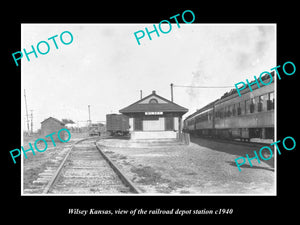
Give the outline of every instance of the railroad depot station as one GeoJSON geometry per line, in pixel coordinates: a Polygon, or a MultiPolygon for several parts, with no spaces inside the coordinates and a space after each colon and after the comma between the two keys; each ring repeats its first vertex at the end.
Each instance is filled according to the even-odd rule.
{"type": "Polygon", "coordinates": [[[189,110],[181,106],[158,95],[154,90],[151,94],[128,106],[118,111],[129,118],[129,130],[131,134],[131,139],[172,139],[177,138],[182,129],[182,116],[189,110]]]}

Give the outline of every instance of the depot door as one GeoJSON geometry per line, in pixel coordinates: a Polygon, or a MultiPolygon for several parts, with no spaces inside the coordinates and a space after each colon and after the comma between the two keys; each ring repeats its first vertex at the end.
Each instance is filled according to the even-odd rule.
{"type": "Polygon", "coordinates": [[[167,131],[174,130],[174,118],[170,116],[166,117],[165,118],[165,130],[167,131]]]}
{"type": "Polygon", "coordinates": [[[137,131],[143,131],[143,119],[141,117],[137,117],[135,118],[134,119],[134,130],[137,131]]]}

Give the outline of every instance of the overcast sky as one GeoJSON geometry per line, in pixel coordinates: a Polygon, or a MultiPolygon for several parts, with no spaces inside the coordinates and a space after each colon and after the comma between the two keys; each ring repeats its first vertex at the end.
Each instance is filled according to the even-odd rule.
{"type": "MultiPolygon", "coordinates": [[[[170,82],[176,85],[201,86],[232,86],[236,83],[247,79],[252,80],[254,75],[259,76],[260,73],[276,66],[276,26],[272,24],[180,24],[180,29],[173,23],[171,32],[167,34],[160,33],[160,38],[154,32],[150,41],[147,36],[140,40],[141,45],[137,44],[133,33],[144,28],[152,29],[153,24],[22,24],[22,47],[31,52],[31,44],[36,48],[37,42],[46,41],[50,36],[59,35],[56,39],[59,49],[55,49],[52,41],[48,41],[51,48],[48,54],[44,55],[38,53],[38,58],[31,54],[29,63],[24,55],[22,62],[22,119],[25,118],[24,89],[26,89],[28,111],[33,110],[34,124],[34,130],[40,128],[40,122],[51,116],[58,119],[67,118],[76,121],[88,121],[88,105],[91,105],[91,118],[93,122],[105,120],[105,115],[109,113],[117,113],[121,109],[140,99],[140,89],[144,97],[156,89],[157,94],[170,100],[170,82]],[[70,45],[63,45],[58,38],[63,31],[70,31],[74,38],[70,45]]],[[[206,89],[174,87],[174,102],[189,109],[188,115],[220,97],[232,88],[206,89]]]]}

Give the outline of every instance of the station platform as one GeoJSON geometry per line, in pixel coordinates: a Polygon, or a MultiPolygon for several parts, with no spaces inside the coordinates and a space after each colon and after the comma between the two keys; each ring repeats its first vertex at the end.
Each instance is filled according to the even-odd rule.
{"type": "Polygon", "coordinates": [[[132,131],[131,134],[131,139],[134,140],[138,140],[142,139],[143,140],[150,139],[154,140],[157,139],[161,140],[165,139],[169,140],[173,139],[175,142],[177,137],[177,132],[173,131],[132,131]]]}

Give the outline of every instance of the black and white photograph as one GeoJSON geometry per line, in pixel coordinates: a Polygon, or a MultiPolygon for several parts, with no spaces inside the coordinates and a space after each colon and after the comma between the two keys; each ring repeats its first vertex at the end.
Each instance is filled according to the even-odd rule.
{"type": "MultiPolygon", "coordinates": [[[[46,23],[21,23],[21,50],[13,56],[16,66],[21,66],[21,132],[22,150],[11,152],[12,161],[21,158],[21,196],[215,196],[277,196],[277,152],[273,143],[277,141],[276,130],[277,82],[281,82],[277,70],[277,23],[193,23],[188,11],[185,20],[178,16],[178,23],[171,20],[160,23],[46,23]]],[[[285,76],[282,67],[288,75],[292,73],[294,64],[281,62],[280,77],[285,76]]],[[[286,139],[286,146],[291,149],[292,141],[286,139]]]]}
{"type": "Polygon", "coordinates": [[[114,7],[98,2],[54,2],[34,4],[27,2],[21,5],[14,3],[4,7],[3,30],[4,64],[2,84],[2,111],[3,151],[1,164],[3,168],[4,219],[13,222],[20,217],[20,223],[60,223],[77,224],[81,219],[84,224],[93,223],[101,224],[105,221],[125,223],[141,219],[142,224],[149,221],[173,223],[172,219],[179,223],[214,223],[215,218],[225,223],[249,221],[259,223],[271,223],[282,218],[290,220],[297,216],[297,207],[293,202],[297,195],[298,152],[297,147],[298,122],[297,93],[297,46],[296,5],[291,3],[221,2],[201,2],[188,6],[173,2],[168,4],[145,2],[131,4],[127,2],[112,2],[114,7]]]}

